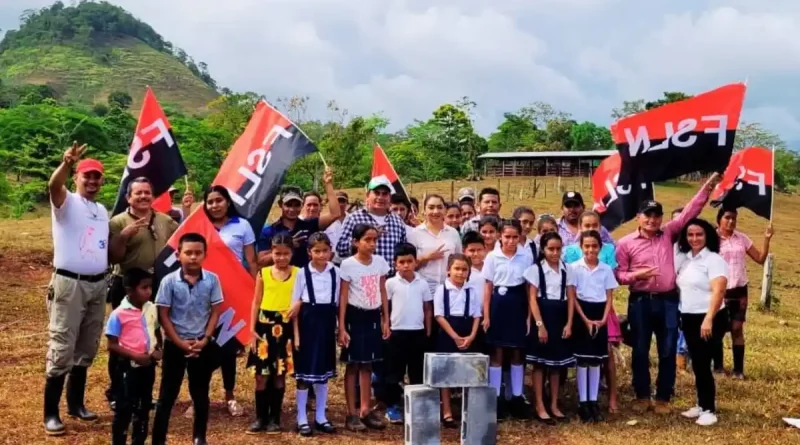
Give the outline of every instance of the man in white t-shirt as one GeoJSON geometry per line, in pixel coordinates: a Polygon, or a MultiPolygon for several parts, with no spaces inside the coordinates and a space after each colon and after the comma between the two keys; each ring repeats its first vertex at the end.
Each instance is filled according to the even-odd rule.
{"type": "Polygon", "coordinates": [[[59,415],[59,403],[67,374],[67,403],[69,416],[85,421],[94,421],[99,417],[85,408],[84,403],[87,369],[95,357],[102,332],[105,312],[106,286],[105,278],[108,267],[109,218],[106,209],[95,200],[103,181],[103,165],[97,160],[87,159],[77,162],[86,149],[86,144],[80,147],[74,143],[65,153],[62,162],[52,175],[48,184],[52,210],[52,227],[55,269],[48,290],[47,305],[49,313],[49,341],[46,359],[46,380],[44,399],[44,424],[47,435],[62,435],[66,431],[59,415]],[[73,166],[77,163],[74,178],[76,193],[68,191],[65,185],[73,166]]]}

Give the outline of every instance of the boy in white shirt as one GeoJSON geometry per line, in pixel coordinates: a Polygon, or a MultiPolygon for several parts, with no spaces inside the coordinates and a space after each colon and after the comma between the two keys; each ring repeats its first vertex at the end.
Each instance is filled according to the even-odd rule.
{"type": "Polygon", "coordinates": [[[386,281],[386,289],[391,311],[390,317],[392,334],[389,340],[389,349],[386,392],[387,409],[386,418],[391,424],[403,424],[403,416],[399,404],[401,397],[400,389],[406,373],[410,384],[422,384],[424,351],[430,337],[433,310],[432,303],[433,299],[428,282],[415,272],[417,264],[417,249],[410,243],[399,243],[396,248],[395,259],[396,275],[386,281]]]}

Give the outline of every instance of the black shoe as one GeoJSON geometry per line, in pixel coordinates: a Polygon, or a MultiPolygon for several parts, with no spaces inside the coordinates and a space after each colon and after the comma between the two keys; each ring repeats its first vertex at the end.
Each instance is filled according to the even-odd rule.
{"type": "Polygon", "coordinates": [[[208,445],[208,443],[206,439],[204,438],[194,438],[193,441],[193,445],[208,445]]]}
{"type": "Polygon", "coordinates": [[[517,419],[530,419],[530,411],[524,400],[521,396],[516,396],[518,397],[513,397],[509,404],[509,411],[512,416],[517,419]]]}
{"type": "Polygon", "coordinates": [[[274,421],[275,420],[270,420],[268,424],[266,425],[265,430],[267,434],[277,434],[281,433],[281,429],[280,424],[274,421]]]}
{"type": "Polygon", "coordinates": [[[386,424],[384,423],[382,418],[374,411],[370,411],[368,415],[360,419],[363,424],[368,428],[378,430],[382,430],[386,428],[386,424]]]}
{"type": "Polygon", "coordinates": [[[70,372],[67,382],[66,393],[68,409],[68,414],[72,417],[77,418],[83,421],[97,421],[98,415],[85,408],[84,400],[87,376],[87,367],[82,367],[74,366],[70,372]]]}
{"type": "Polygon", "coordinates": [[[297,430],[300,436],[305,437],[312,437],[313,435],[313,431],[308,423],[303,423],[305,424],[299,425],[297,426],[297,430]]]}
{"type": "Polygon", "coordinates": [[[250,425],[247,430],[245,434],[257,434],[262,433],[266,431],[266,423],[258,416],[250,425]]]}
{"type": "Polygon", "coordinates": [[[44,392],[44,412],[43,421],[46,434],[52,436],[59,436],[65,434],[65,427],[60,418],[59,411],[59,404],[66,376],[64,375],[54,377],[47,377],[44,392]]]}
{"type": "Polygon", "coordinates": [[[538,413],[534,413],[534,418],[538,421],[546,425],[550,426],[554,426],[556,425],[556,421],[554,418],[550,417],[545,418],[541,417],[538,413]]]}
{"type": "Polygon", "coordinates": [[[582,422],[586,423],[593,422],[594,420],[591,410],[587,402],[580,402],[578,412],[579,417],[582,422]]]}
{"type": "Polygon", "coordinates": [[[497,398],[497,421],[500,422],[507,420],[509,416],[508,405],[508,401],[507,403],[502,395],[497,398]]]}
{"type": "Polygon", "coordinates": [[[590,411],[594,422],[601,422],[605,421],[605,419],[603,415],[597,402],[595,401],[593,402],[589,402],[588,405],[590,411]]]}
{"type": "Polygon", "coordinates": [[[455,420],[452,416],[450,416],[442,419],[442,426],[444,426],[444,428],[451,429],[455,429],[459,427],[458,423],[455,420]]]}
{"type": "Polygon", "coordinates": [[[325,422],[321,424],[317,422],[314,422],[314,428],[318,431],[322,432],[326,434],[335,434],[336,430],[332,423],[328,421],[325,422]]]}

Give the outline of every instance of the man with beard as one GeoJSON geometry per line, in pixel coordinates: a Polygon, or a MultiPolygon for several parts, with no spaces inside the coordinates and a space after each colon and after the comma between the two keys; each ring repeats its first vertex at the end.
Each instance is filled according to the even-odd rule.
{"type": "Polygon", "coordinates": [[[472,218],[466,221],[462,224],[461,231],[462,236],[470,231],[478,231],[480,220],[485,216],[489,215],[498,216],[501,206],[499,191],[494,188],[488,187],[481,190],[478,197],[478,214],[472,218]]]}
{"type": "MultiPolygon", "coordinates": [[[[125,211],[111,218],[109,225],[110,238],[109,247],[109,262],[114,265],[111,285],[108,292],[108,298],[113,310],[118,307],[126,295],[122,277],[127,271],[135,268],[147,271],[154,269],[156,258],[178,227],[178,223],[169,215],[155,211],[152,207],[154,198],[151,183],[146,177],[138,177],[128,183],[126,196],[129,206],[125,211]]],[[[121,377],[116,370],[119,357],[110,353],[108,362],[109,386],[105,394],[113,406],[112,394],[121,377]]],[[[153,288],[158,290],[158,282],[153,282],[153,288]]]]}
{"type": "MultiPolygon", "coordinates": [[[[562,216],[558,221],[558,231],[565,247],[569,245],[577,243],[580,235],[579,219],[581,215],[585,210],[585,205],[582,197],[580,193],[572,191],[567,191],[562,197],[562,216]]],[[[608,230],[601,226],[600,231],[602,242],[611,244],[615,243],[608,230]]]]}
{"type": "Polygon", "coordinates": [[[318,218],[304,219],[298,218],[304,201],[302,191],[296,186],[285,186],[280,193],[278,201],[281,211],[281,215],[278,220],[263,228],[258,243],[259,250],[258,261],[261,267],[272,266],[271,249],[272,238],[279,233],[287,233],[294,238],[294,247],[291,262],[293,266],[304,268],[310,261],[307,246],[307,238],[312,234],[324,230],[340,217],[340,207],[337,200],[332,199],[336,193],[332,182],[333,174],[331,168],[326,168],[323,177],[329,213],[318,218]]]}
{"type": "Polygon", "coordinates": [[[78,147],[76,142],[65,153],[61,163],[51,176],[48,185],[52,211],[52,230],[54,253],[53,265],[55,269],[48,289],[47,304],[49,315],[49,340],[46,361],[46,384],[44,390],[44,428],[47,435],[62,435],[66,432],[59,413],[59,404],[66,379],[68,414],[83,421],[95,421],[99,417],[85,408],[84,399],[88,368],[95,357],[102,332],[105,312],[104,303],[106,291],[105,273],[108,267],[108,213],[104,206],[95,201],[103,180],[103,164],[93,159],[78,161],[86,150],[86,145],[78,147]],[[76,193],[70,192],[65,185],[72,169],[77,162],[74,178],[76,193]]]}

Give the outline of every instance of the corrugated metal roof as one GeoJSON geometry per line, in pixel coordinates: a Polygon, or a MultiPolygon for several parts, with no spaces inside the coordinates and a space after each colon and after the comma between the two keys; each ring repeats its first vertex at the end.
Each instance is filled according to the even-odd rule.
{"type": "Polygon", "coordinates": [[[479,156],[480,159],[525,159],[548,158],[574,158],[578,157],[589,158],[605,158],[614,154],[618,150],[597,150],[595,151],[554,151],[532,152],[507,152],[487,153],[479,156]]]}

